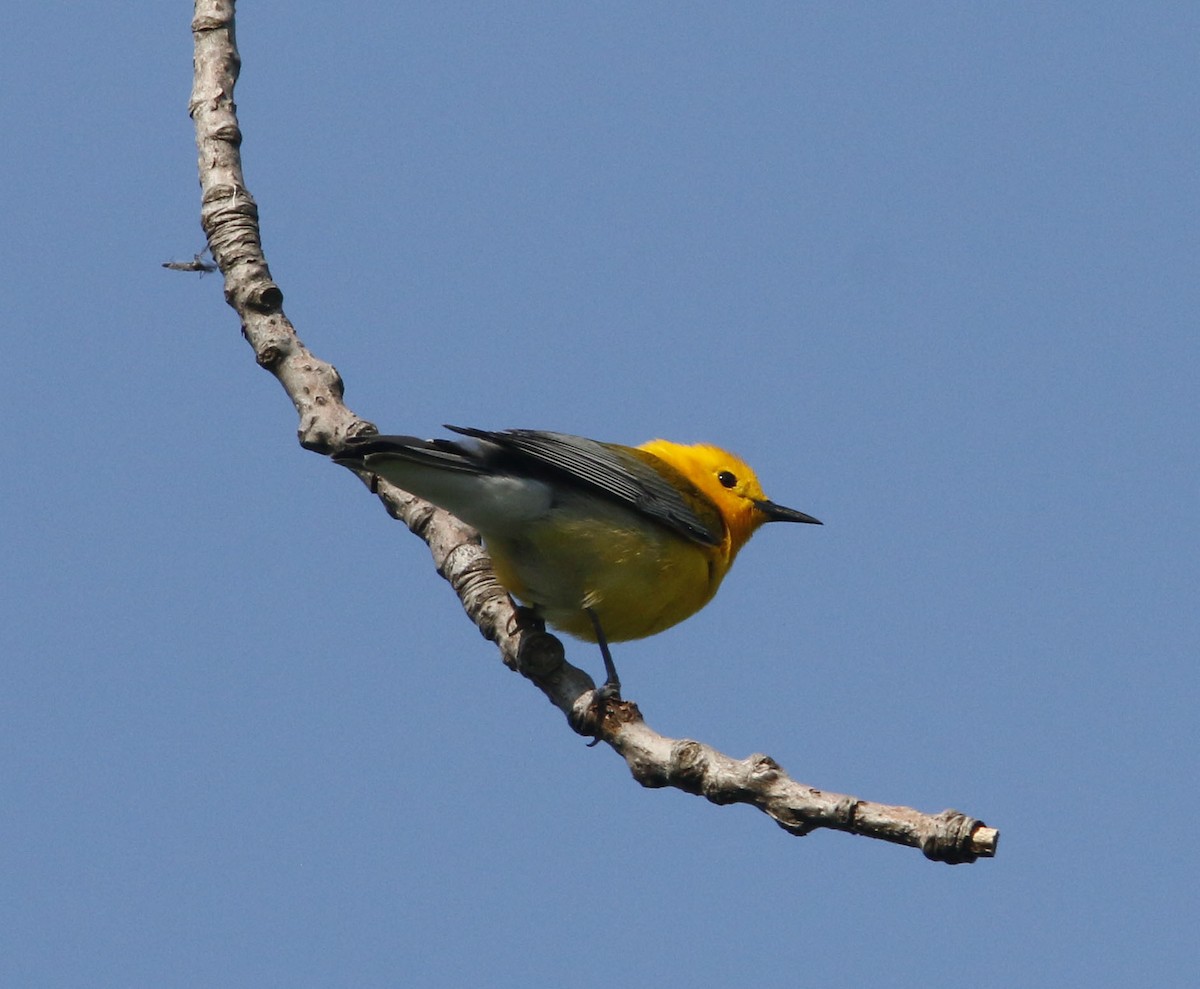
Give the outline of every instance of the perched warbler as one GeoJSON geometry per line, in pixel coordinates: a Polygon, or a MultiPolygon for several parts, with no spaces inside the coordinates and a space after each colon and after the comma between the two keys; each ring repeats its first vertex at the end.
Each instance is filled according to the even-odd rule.
{"type": "Polygon", "coordinates": [[[634,448],[560,433],[531,430],[492,431],[446,426],[469,440],[422,440],[408,436],[370,435],[349,440],[333,460],[354,469],[371,472],[453,514],[480,532],[501,585],[548,624],[581,639],[599,643],[605,662],[609,697],[620,689],[606,643],[652,636],[692,615],[711,600],[740,550],[762,523],[781,521],[821,524],[815,517],[768,501],[752,469],[734,455],[711,445],[683,445],[656,439],[634,448]]]}

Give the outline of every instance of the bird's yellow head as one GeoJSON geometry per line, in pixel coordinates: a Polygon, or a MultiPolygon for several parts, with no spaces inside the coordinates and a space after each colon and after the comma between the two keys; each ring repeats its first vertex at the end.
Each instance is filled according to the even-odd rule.
{"type": "Polygon", "coordinates": [[[641,445],[640,449],[657,457],[685,476],[715,505],[724,520],[728,533],[727,553],[729,562],[760,526],[770,521],[787,521],[820,524],[818,520],[802,512],[776,504],[767,498],[753,470],[739,456],[709,444],[684,445],[657,439],[641,445]]]}

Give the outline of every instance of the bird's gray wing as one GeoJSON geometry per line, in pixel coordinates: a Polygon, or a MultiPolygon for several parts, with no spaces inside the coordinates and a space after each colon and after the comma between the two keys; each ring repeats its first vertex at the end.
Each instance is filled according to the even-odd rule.
{"type": "Polygon", "coordinates": [[[566,480],[576,487],[601,493],[668,527],[694,541],[707,545],[720,545],[725,535],[725,524],[715,504],[683,474],[654,455],[633,448],[613,446],[582,437],[554,432],[522,429],[491,431],[446,425],[452,431],[479,440],[483,445],[482,455],[496,469],[518,473],[530,471],[566,480]]]}

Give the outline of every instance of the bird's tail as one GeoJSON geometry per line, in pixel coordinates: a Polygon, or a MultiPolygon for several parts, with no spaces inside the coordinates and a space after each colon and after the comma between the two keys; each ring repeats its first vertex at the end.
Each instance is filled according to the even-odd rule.
{"type": "Polygon", "coordinates": [[[397,461],[430,468],[479,474],[483,468],[479,456],[465,444],[443,439],[424,440],[413,436],[376,434],[348,439],[343,448],[331,456],[334,461],[352,469],[377,471],[384,464],[397,461]],[[367,458],[371,458],[371,465],[367,466],[367,458]]]}

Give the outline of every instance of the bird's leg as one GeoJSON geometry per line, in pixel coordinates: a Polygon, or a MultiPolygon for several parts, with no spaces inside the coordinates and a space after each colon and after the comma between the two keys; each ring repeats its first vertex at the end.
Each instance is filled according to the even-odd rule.
{"type": "Polygon", "coordinates": [[[606,681],[598,690],[598,699],[605,701],[615,699],[620,699],[620,681],[612,659],[608,644],[598,617],[590,607],[586,611],[592,623],[601,652],[606,672],[606,681]]]}
{"type": "MultiPolygon", "coordinates": [[[[584,609],[591,620],[606,669],[606,679],[604,684],[595,691],[595,703],[598,708],[598,721],[602,721],[605,707],[610,700],[620,700],[620,681],[612,659],[608,644],[598,617],[591,608],[584,609]]],[[[587,746],[592,747],[599,743],[602,737],[598,734],[587,746]]]]}

